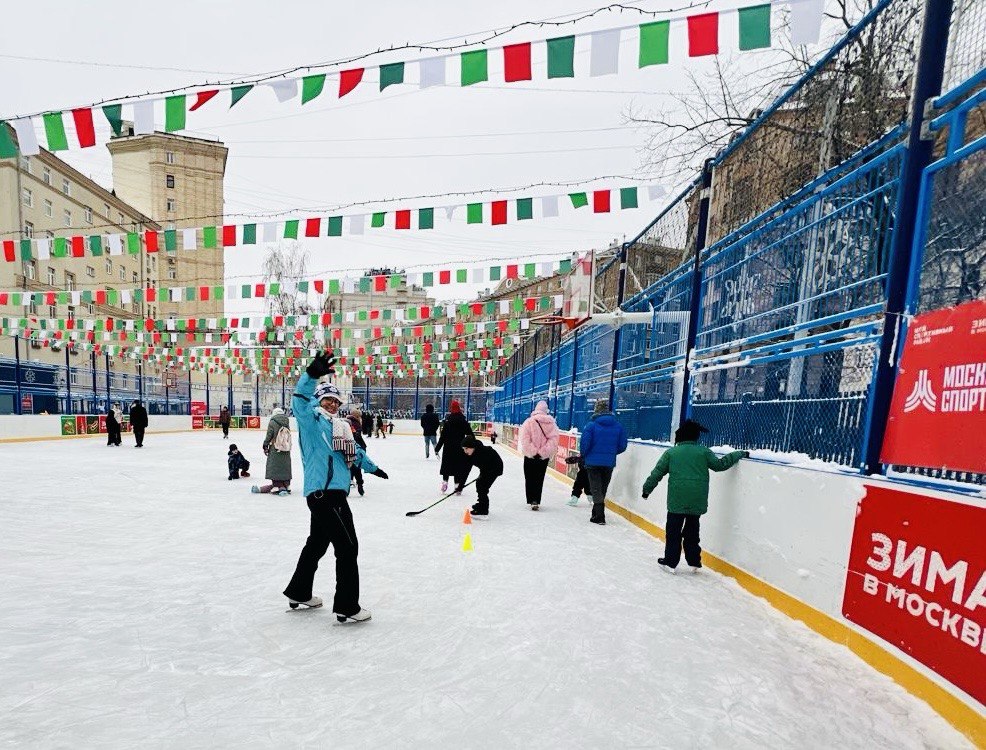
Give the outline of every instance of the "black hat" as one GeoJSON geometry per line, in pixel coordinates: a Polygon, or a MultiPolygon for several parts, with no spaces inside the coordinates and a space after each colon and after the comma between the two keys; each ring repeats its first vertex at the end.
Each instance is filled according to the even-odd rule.
{"type": "Polygon", "coordinates": [[[700,433],[709,433],[708,429],[696,421],[691,419],[683,421],[675,433],[675,442],[691,441],[695,441],[699,439],[700,433]]]}
{"type": "Polygon", "coordinates": [[[468,435],[463,438],[462,445],[461,443],[462,448],[475,448],[480,447],[481,443],[478,439],[473,436],[468,436],[468,435]]]}
{"type": "Polygon", "coordinates": [[[239,451],[236,444],[230,444],[229,447],[229,453],[230,453],[235,450],[239,451]]]}

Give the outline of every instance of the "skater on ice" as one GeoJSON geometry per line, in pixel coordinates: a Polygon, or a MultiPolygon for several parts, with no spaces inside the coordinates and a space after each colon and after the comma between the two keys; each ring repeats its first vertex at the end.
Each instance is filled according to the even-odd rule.
{"type": "Polygon", "coordinates": [[[567,465],[578,465],[578,470],[573,485],[572,494],[566,505],[573,506],[577,506],[583,492],[587,491],[589,487],[588,476],[583,458],[580,453],[579,455],[570,456],[565,460],[567,465]]]}
{"type": "Polygon", "coordinates": [[[332,373],[335,360],[320,351],[301,376],[291,400],[297,421],[304,469],[304,491],[311,516],[310,533],[299,557],[295,572],[283,593],[289,599],[291,606],[320,607],[323,601],[312,594],[313,580],[319,562],[331,544],[335,552],[336,586],[332,610],[340,622],[359,622],[369,620],[372,614],[359,605],[358,541],[348,498],[351,480],[350,467],[354,464],[385,480],[389,476],[373,463],[355,441],[349,421],[338,415],[345,398],[336,385],[328,382],[319,383],[319,379],[332,373]]]}
{"type": "Polygon", "coordinates": [[[224,439],[228,439],[231,420],[230,413],[228,407],[224,406],[220,409],[219,419],[219,423],[222,430],[224,439]]]}
{"type": "Polygon", "coordinates": [[[462,442],[464,438],[474,436],[472,429],[462,412],[458,400],[451,400],[450,411],[442,425],[441,434],[435,449],[436,455],[445,448],[442,454],[440,471],[442,478],[441,492],[445,493],[448,489],[448,479],[452,476],[455,487],[461,487],[465,482],[470,468],[470,464],[462,448],[462,442]]]}
{"type": "Polygon", "coordinates": [[[470,468],[474,466],[479,469],[479,476],[476,481],[477,501],[472,507],[471,516],[486,516],[489,512],[489,491],[496,479],[503,474],[503,461],[494,447],[484,445],[480,440],[470,434],[463,439],[461,445],[469,467],[456,487],[456,494],[460,494],[466,481],[470,468]]]}
{"type": "Polygon", "coordinates": [[[107,411],[106,421],[107,435],[107,446],[117,446],[121,445],[121,425],[117,418],[114,407],[110,407],[107,411]]]}
{"type": "Polygon", "coordinates": [[[582,455],[586,468],[593,505],[590,522],[600,525],[605,525],[605,499],[615,466],[617,455],[626,451],[628,444],[627,434],[625,430],[609,409],[608,401],[603,398],[595,402],[593,417],[583,430],[580,445],[582,455]]]}
{"type": "Polygon", "coordinates": [[[135,437],[136,443],[135,447],[139,448],[143,447],[143,442],[145,431],[148,426],[149,422],[147,413],[141,401],[137,400],[132,403],[130,411],[130,424],[135,437]]]}
{"type": "Polygon", "coordinates": [[[227,460],[228,466],[228,480],[234,480],[243,477],[250,477],[249,471],[250,463],[240,452],[236,444],[230,444],[228,451],[228,456],[227,460]]]}
{"type": "Polygon", "coordinates": [[[539,511],[542,495],[545,476],[549,463],[556,454],[560,437],[557,425],[553,417],[549,414],[547,401],[541,400],[536,405],[530,416],[522,425],[519,432],[519,448],[524,458],[524,468],[526,500],[532,511],[539,511]]]}
{"type": "Polygon", "coordinates": [[[698,442],[701,433],[709,431],[698,422],[688,419],[675,431],[675,445],[663,453],[643,486],[642,497],[646,499],[665,475],[669,476],[667,500],[666,545],[664,556],[658,559],[658,563],[668,572],[674,572],[680,560],[683,544],[686,562],[693,573],[701,568],[700,516],[708,511],[709,471],[726,471],[741,459],[749,457],[749,451],[733,451],[721,457],[716,456],[710,449],[698,442]]]}
{"type": "Polygon", "coordinates": [[[438,455],[437,444],[437,436],[440,423],[440,420],[432,404],[427,404],[425,408],[425,413],[421,416],[420,421],[424,438],[426,460],[430,457],[430,448],[435,450],[436,457],[438,455]]]}
{"type": "MultiPolygon", "coordinates": [[[[362,417],[360,410],[353,410],[348,417],[353,434],[354,440],[365,452],[367,448],[366,443],[361,433],[362,417]]],[[[350,468],[351,477],[357,488],[358,493],[361,497],[365,494],[364,489],[364,481],[362,471],[359,465],[354,462],[350,468]]]]}
{"type": "Polygon", "coordinates": [[[262,448],[266,456],[265,478],[271,481],[263,486],[254,486],[250,489],[256,493],[286,495],[290,493],[290,483],[292,478],[291,451],[292,440],[289,420],[283,409],[274,407],[268,426],[262,448]]]}

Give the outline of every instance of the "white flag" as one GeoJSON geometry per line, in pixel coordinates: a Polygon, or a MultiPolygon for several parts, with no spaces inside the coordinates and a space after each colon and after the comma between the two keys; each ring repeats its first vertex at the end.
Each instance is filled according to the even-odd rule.
{"type": "Polygon", "coordinates": [[[22,156],[30,156],[39,154],[40,150],[35,131],[32,118],[20,118],[9,121],[17,134],[18,144],[18,148],[22,156]]]}
{"type": "Polygon", "coordinates": [[[620,39],[620,29],[607,30],[594,32],[591,35],[590,77],[594,77],[618,73],[619,63],[620,39]]]}
{"type": "Polygon", "coordinates": [[[484,280],[484,269],[480,267],[474,267],[472,271],[471,277],[472,283],[482,283],[484,280]]]}
{"type": "Polygon", "coordinates": [[[153,133],[155,128],[154,123],[154,100],[140,100],[133,103],[134,131],[136,135],[147,134],[153,133]]]}
{"type": "Polygon", "coordinates": [[[553,275],[553,262],[542,262],[539,266],[539,274],[542,276],[549,276],[553,275]]]}
{"type": "Polygon", "coordinates": [[[365,214],[358,215],[353,215],[349,217],[349,234],[354,235],[363,235],[365,232],[365,214]]]}
{"type": "Polygon", "coordinates": [[[446,215],[448,222],[453,220],[454,213],[458,206],[446,206],[445,209],[446,215]]]}
{"type": "Polygon", "coordinates": [[[280,104],[288,101],[298,95],[298,83],[296,79],[285,79],[271,82],[268,84],[273,90],[280,104]]]}
{"type": "Polygon", "coordinates": [[[665,189],[662,185],[649,185],[647,189],[648,191],[648,196],[649,200],[653,201],[665,196],[667,191],[665,189]]]}
{"type": "Polygon", "coordinates": [[[420,88],[426,88],[439,85],[444,85],[446,82],[446,57],[422,59],[419,64],[420,74],[420,88]]]}
{"type": "Polygon", "coordinates": [[[791,4],[790,22],[791,40],[794,45],[818,44],[824,9],[824,0],[793,0],[791,4]]]}
{"type": "Polygon", "coordinates": [[[559,215],[558,196],[547,196],[541,198],[541,210],[543,218],[557,217],[559,215]]]}
{"type": "MultiPolygon", "coordinates": [[[[120,293],[121,295],[121,303],[125,305],[131,303],[131,293],[129,289],[122,289],[120,293]]],[[[132,324],[132,321],[128,321],[128,322],[132,324]]]]}
{"type": "Polygon", "coordinates": [[[39,238],[37,241],[37,248],[38,258],[41,260],[45,260],[50,258],[51,238],[39,238]]]}
{"type": "Polygon", "coordinates": [[[71,294],[72,304],[77,307],[81,301],[81,291],[72,291],[71,294]]]}
{"type": "Polygon", "coordinates": [[[509,300],[501,300],[499,304],[499,310],[500,314],[509,314],[510,310],[510,306],[511,304],[509,300]]]}
{"type": "Polygon", "coordinates": [[[196,229],[194,228],[187,228],[182,230],[183,242],[183,250],[195,250],[197,246],[196,229]]]}
{"type": "Polygon", "coordinates": [[[263,243],[272,243],[277,241],[277,222],[267,222],[263,224],[263,243]]]}
{"type": "Polygon", "coordinates": [[[530,322],[528,318],[522,318],[520,321],[520,326],[521,330],[528,330],[529,328],[530,322]]]}

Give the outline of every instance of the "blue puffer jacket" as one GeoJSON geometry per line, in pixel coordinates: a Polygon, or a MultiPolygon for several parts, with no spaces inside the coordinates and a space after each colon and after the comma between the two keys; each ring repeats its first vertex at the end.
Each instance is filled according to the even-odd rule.
{"type": "MultiPolygon", "coordinates": [[[[303,372],[292,397],[292,409],[297,421],[304,471],[304,492],[305,496],[320,490],[343,490],[348,497],[351,481],[351,475],[343,454],[332,449],[333,432],[331,423],[320,412],[313,396],[317,386],[316,380],[303,372]]],[[[355,463],[365,470],[372,473],[377,467],[357,444],[355,463]]]]}
{"type": "Polygon", "coordinates": [[[628,442],[626,431],[612,413],[603,413],[594,416],[583,430],[579,444],[580,452],[586,466],[596,466],[615,467],[617,454],[624,452],[627,448],[628,442]]]}

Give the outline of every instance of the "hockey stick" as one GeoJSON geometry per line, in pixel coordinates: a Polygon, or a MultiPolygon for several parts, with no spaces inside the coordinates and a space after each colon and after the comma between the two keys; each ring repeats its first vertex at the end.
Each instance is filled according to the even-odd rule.
{"type": "MultiPolygon", "coordinates": [[[[411,511],[404,514],[408,517],[412,517],[420,514],[440,503],[455,494],[457,490],[454,491],[446,495],[434,503],[418,511],[411,511]]],[[[475,483],[478,480],[473,480],[463,485],[463,489],[475,483]]]]}

